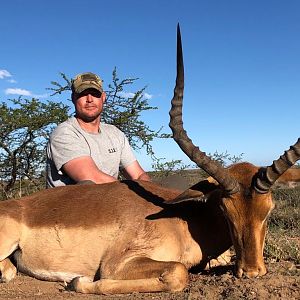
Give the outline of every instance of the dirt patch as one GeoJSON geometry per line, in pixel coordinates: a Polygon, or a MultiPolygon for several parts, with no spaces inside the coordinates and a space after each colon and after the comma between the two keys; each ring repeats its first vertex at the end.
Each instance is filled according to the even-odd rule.
{"type": "Polygon", "coordinates": [[[7,284],[4,283],[0,285],[0,299],[39,299],[43,300],[50,299],[84,299],[88,300],[95,299],[104,299],[106,300],[119,299],[125,300],[130,299],[135,299],[139,300],[144,299],[184,299],[188,300],[197,299],[212,299],[216,300],[221,299],[290,299],[300,299],[300,267],[289,262],[268,263],[268,272],[264,277],[253,279],[238,279],[233,274],[233,265],[214,268],[209,271],[202,272],[201,274],[190,274],[190,282],[183,292],[175,293],[135,293],[127,295],[101,296],[103,295],[84,295],[66,291],[62,283],[40,281],[20,274],[11,282],[7,284]]]}

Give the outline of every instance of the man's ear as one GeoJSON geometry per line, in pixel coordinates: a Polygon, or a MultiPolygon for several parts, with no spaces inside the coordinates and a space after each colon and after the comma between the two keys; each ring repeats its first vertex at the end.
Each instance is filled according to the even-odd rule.
{"type": "Polygon", "coordinates": [[[103,103],[105,103],[106,99],[106,93],[103,91],[101,95],[102,104],[103,103]]]}

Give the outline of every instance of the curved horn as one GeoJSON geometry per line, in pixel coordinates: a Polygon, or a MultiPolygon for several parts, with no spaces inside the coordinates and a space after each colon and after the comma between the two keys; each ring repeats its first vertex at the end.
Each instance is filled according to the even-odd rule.
{"type": "Polygon", "coordinates": [[[269,192],[270,188],[281,175],[292,166],[296,163],[296,161],[300,159],[300,137],[298,140],[293,146],[291,146],[289,150],[285,151],[283,155],[281,155],[279,159],[273,161],[272,165],[265,168],[261,168],[258,172],[253,179],[253,188],[259,193],[263,194],[269,192]]]}
{"type": "Polygon", "coordinates": [[[208,157],[205,152],[201,152],[198,147],[193,144],[192,140],[188,137],[186,132],[183,128],[182,113],[182,105],[184,85],[184,70],[182,48],[180,28],[178,23],[177,30],[177,70],[176,85],[174,91],[174,96],[171,102],[170,119],[169,125],[172,130],[174,139],[185,154],[201,168],[203,169],[223,186],[227,193],[233,194],[239,191],[239,185],[237,181],[229,175],[228,171],[219,164],[208,157]]]}

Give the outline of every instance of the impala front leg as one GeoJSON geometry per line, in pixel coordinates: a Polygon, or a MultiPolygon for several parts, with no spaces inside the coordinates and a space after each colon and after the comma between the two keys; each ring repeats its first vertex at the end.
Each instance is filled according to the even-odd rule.
{"type": "Polygon", "coordinates": [[[183,290],[187,284],[188,280],[188,272],[185,266],[178,262],[165,262],[157,261],[144,257],[133,259],[126,264],[122,270],[117,272],[111,279],[101,279],[92,283],[84,277],[76,277],[70,284],[71,289],[83,293],[106,294],[114,294],[138,292],[158,292],[163,291],[174,292],[183,290]]]}

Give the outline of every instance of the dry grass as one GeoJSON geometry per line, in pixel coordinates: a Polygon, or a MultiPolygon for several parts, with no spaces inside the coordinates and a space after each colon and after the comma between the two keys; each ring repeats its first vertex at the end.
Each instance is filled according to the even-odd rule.
{"type": "Polygon", "coordinates": [[[36,178],[38,179],[17,181],[16,183],[11,190],[7,191],[5,191],[5,189],[6,185],[2,182],[0,180],[0,201],[3,200],[13,199],[13,198],[17,199],[31,194],[40,190],[45,189],[46,186],[44,178],[36,178]]]}
{"type": "Polygon", "coordinates": [[[266,258],[271,261],[288,260],[292,261],[296,264],[300,264],[300,186],[295,188],[277,189],[273,191],[276,206],[270,217],[269,224],[269,231],[266,238],[265,255],[266,258]]]}

